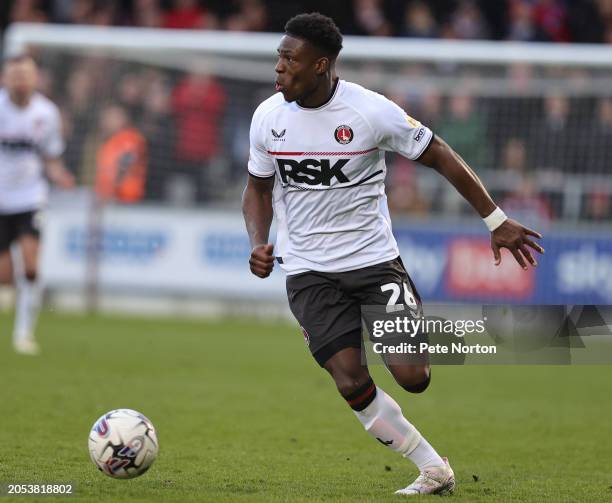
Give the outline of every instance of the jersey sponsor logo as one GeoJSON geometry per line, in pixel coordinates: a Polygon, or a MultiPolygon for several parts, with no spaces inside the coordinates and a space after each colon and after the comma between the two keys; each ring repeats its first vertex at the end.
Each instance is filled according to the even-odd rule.
{"type": "Polygon", "coordinates": [[[300,161],[292,159],[286,159],[278,158],[277,161],[279,171],[282,181],[286,184],[290,183],[290,180],[297,183],[303,183],[309,185],[319,185],[330,186],[331,182],[334,178],[340,183],[348,183],[350,180],[341,169],[349,162],[349,159],[339,159],[332,165],[330,159],[304,159],[300,161]]]}
{"type": "Polygon", "coordinates": [[[12,152],[24,152],[35,151],[36,149],[35,143],[26,138],[16,138],[12,139],[6,138],[0,140],[0,147],[5,150],[8,150],[12,152]]]}
{"type": "Polygon", "coordinates": [[[415,133],[414,139],[416,142],[420,142],[424,136],[425,134],[425,130],[424,128],[420,128],[416,134],[415,133]]]}
{"type": "Polygon", "coordinates": [[[336,128],[334,135],[337,142],[344,145],[349,143],[353,140],[354,134],[352,129],[347,125],[341,125],[336,128]]]}
{"type": "Polygon", "coordinates": [[[271,131],[274,138],[273,141],[285,141],[283,137],[285,136],[286,130],[287,129],[283,129],[283,130],[279,132],[272,128],[271,131]]]}

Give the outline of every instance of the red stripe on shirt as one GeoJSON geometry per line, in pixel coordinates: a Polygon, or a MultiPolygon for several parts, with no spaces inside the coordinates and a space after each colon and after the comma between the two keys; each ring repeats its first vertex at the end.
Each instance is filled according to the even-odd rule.
{"type": "Polygon", "coordinates": [[[300,152],[278,151],[267,151],[268,154],[273,155],[286,155],[295,156],[318,155],[332,156],[357,155],[361,155],[369,153],[378,150],[377,146],[369,149],[360,151],[329,152],[300,152]]]}

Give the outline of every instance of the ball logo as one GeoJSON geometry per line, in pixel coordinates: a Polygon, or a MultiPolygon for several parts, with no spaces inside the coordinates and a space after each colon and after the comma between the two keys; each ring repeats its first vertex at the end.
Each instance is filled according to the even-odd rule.
{"type": "Polygon", "coordinates": [[[107,424],[106,418],[102,418],[95,426],[94,428],[100,437],[104,437],[108,435],[109,431],[108,422],[107,424]]]}
{"type": "Polygon", "coordinates": [[[353,139],[354,134],[352,129],[347,125],[339,125],[335,131],[334,136],[337,142],[344,145],[350,143],[353,139]]]}
{"type": "Polygon", "coordinates": [[[119,451],[118,456],[120,457],[135,458],[138,453],[142,448],[144,444],[143,437],[135,437],[130,443],[126,445],[119,451]]]}

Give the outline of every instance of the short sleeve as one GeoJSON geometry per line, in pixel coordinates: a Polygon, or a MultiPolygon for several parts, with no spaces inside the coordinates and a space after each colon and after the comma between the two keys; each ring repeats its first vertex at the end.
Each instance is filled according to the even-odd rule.
{"type": "Polygon", "coordinates": [[[263,141],[263,128],[260,114],[256,111],[251,122],[250,133],[250,145],[248,165],[248,170],[251,175],[262,178],[268,178],[275,175],[275,165],[272,157],[268,152],[263,141]]]}
{"type": "Polygon", "coordinates": [[[55,107],[53,107],[48,115],[46,126],[40,145],[40,150],[45,158],[56,158],[62,155],[65,147],[64,140],[62,136],[60,115],[59,110],[55,107]]]}
{"type": "Polygon", "coordinates": [[[431,130],[409,115],[400,107],[382,95],[372,93],[376,102],[375,112],[370,115],[369,120],[378,142],[378,147],[383,150],[396,152],[412,160],[418,159],[425,151],[433,139],[433,134],[431,130]]]}

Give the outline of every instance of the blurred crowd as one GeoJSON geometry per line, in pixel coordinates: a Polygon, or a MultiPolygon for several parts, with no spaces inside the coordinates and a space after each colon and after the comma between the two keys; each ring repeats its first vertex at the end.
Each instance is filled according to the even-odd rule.
{"type": "Polygon", "coordinates": [[[459,39],[480,39],[536,41],[612,43],[612,0],[336,0],[332,2],[325,0],[3,0],[0,4],[0,27],[18,21],[195,29],[209,29],[255,31],[281,31],[287,19],[298,12],[317,11],[333,16],[344,34],[459,39]]]}
{"type": "MultiPolygon", "coordinates": [[[[95,56],[68,55],[51,51],[42,55],[42,91],[60,104],[67,141],[66,161],[82,184],[95,186],[102,197],[126,203],[147,200],[177,205],[215,203],[235,199],[244,182],[251,114],[260,101],[274,92],[271,85],[208,74],[204,66],[189,71],[177,70],[95,56]]],[[[539,224],[562,218],[602,221],[612,218],[611,189],[597,179],[605,176],[610,184],[612,149],[612,90],[608,96],[570,96],[556,90],[544,95],[520,94],[482,96],[461,84],[450,94],[432,90],[416,94],[407,86],[377,88],[451,144],[485,178],[495,197],[514,213],[529,215],[524,220],[539,224]],[[580,195],[568,212],[568,187],[580,195]],[[580,179],[584,186],[574,187],[574,179],[580,179]],[[587,186],[583,183],[590,178],[596,181],[587,186]]],[[[453,209],[444,194],[449,188],[438,176],[401,157],[389,155],[388,188],[389,204],[395,212],[419,215],[468,210],[464,205],[453,209]]],[[[524,73],[511,66],[505,70],[515,76],[524,73]]]]}
{"type": "MultiPolygon", "coordinates": [[[[570,97],[558,92],[553,92],[541,98],[526,96],[484,98],[460,93],[443,97],[432,93],[417,103],[395,97],[395,101],[412,111],[459,152],[463,158],[483,176],[495,199],[517,218],[541,227],[554,220],[564,218],[603,222],[612,218],[612,187],[609,179],[612,169],[612,97],[570,97]]],[[[391,164],[389,198],[392,206],[396,211],[426,215],[432,211],[443,211],[444,200],[424,188],[414,163],[398,157],[391,164]]],[[[462,205],[457,210],[466,211],[466,206],[462,205]]]]}
{"type": "MultiPolygon", "coordinates": [[[[202,61],[194,61],[193,68],[174,69],[99,55],[74,55],[43,48],[36,58],[42,63],[41,90],[61,107],[67,141],[66,161],[82,184],[95,186],[100,197],[126,203],[149,201],[180,205],[234,200],[244,181],[251,114],[258,103],[273,93],[272,84],[213,75],[202,61]]],[[[529,65],[516,65],[497,70],[510,89],[498,94],[480,93],[476,87],[459,83],[453,89],[413,92],[410,85],[370,86],[384,93],[445,139],[482,175],[498,201],[524,223],[540,226],[557,219],[604,221],[612,219],[612,188],[610,182],[612,151],[612,87],[608,93],[573,95],[553,87],[546,92],[529,89],[537,79],[586,81],[591,77],[586,72],[539,75],[529,65]],[[590,176],[593,182],[574,187],[574,180],[590,176]],[[607,176],[608,186],[597,178],[607,176]]],[[[472,39],[477,38],[590,42],[612,42],[612,0],[437,0],[276,1],[246,0],[204,1],[189,0],[20,0],[3,4],[5,21],[53,22],[177,28],[281,31],[284,21],[295,13],[314,9],[332,15],[346,34],[472,39]]],[[[393,212],[417,215],[460,213],[469,208],[450,199],[447,184],[399,156],[389,156],[388,197],[393,212]]],[[[412,83],[438,70],[415,63],[392,69],[396,76],[407,76],[412,83]]],[[[436,75],[442,83],[455,70],[448,68],[449,73],[436,75]]]]}

